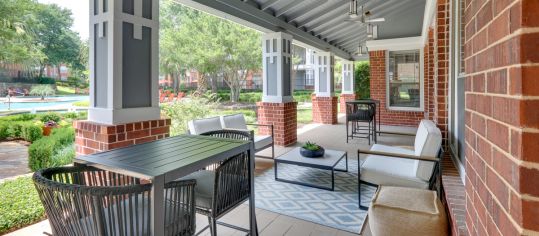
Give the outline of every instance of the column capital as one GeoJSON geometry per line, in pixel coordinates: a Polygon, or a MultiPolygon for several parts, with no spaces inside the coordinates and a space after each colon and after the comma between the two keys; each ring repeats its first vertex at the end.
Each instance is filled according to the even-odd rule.
{"type": "Polygon", "coordinates": [[[151,4],[144,4],[142,0],[135,0],[128,4],[123,1],[90,0],[90,26],[90,53],[89,57],[90,81],[90,103],[88,117],[89,121],[105,124],[117,124],[147,120],[154,120],[160,118],[158,95],[158,83],[159,67],[158,63],[159,41],[159,1],[151,1],[151,4]]]}
{"type": "Polygon", "coordinates": [[[262,36],[263,66],[263,92],[262,101],[265,102],[284,103],[293,101],[292,92],[292,82],[291,78],[292,64],[291,55],[292,41],[293,39],[291,35],[281,32],[276,32],[272,33],[268,33],[262,36]]]}
{"type": "Polygon", "coordinates": [[[315,74],[315,90],[316,96],[321,97],[330,97],[334,96],[334,56],[331,52],[323,51],[317,51],[314,56],[315,60],[314,59],[315,65],[314,64],[315,74]]]}
{"type": "Polygon", "coordinates": [[[343,60],[341,61],[342,67],[342,83],[341,93],[344,94],[354,94],[355,91],[354,86],[355,81],[354,80],[354,61],[343,60]]]}

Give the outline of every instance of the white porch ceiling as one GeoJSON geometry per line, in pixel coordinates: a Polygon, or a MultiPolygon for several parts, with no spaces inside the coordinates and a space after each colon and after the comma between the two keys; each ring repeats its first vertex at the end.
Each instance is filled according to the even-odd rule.
{"type": "MultiPolygon", "coordinates": [[[[327,50],[332,52],[337,56],[344,59],[362,60],[367,58],[354,56],[360,41],[364,46],[367,39],[367,24],[343,21],[347,18],[349,7],[349,0],[175,0],[180,3],[250,27],[265,32],[274,32],[281,31],[292,35],[295,40],[319,50],[327,50]]],[[[378,25],[378,39],[385,39],[421,36],[425,6],[425,0],[358,0],[358,6],[363,5],[365,10],[371,12],[371,18],[383,17],[387,21],[373,24],[378,25]]]]}

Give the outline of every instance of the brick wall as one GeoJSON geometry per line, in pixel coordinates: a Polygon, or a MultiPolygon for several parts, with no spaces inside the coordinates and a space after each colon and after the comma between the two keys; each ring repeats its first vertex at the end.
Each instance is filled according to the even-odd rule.
{"type": "Polygon", "coordinates": [[[312,115],[314,123],[329,124],[337,124],[338,122],[337,118],[338,114],[338,98],[334,96],[332,97],[318,97],[314,94],[311,96],[312,100],[312,115]]]}
{"type": "Polygon", "coordinates": [[[357,99],[357,95],[355,94],[341,94],[339,100],[339,112],[342,113],[346,113],[346,101],[356,100],[357,99]]]}
{"type": "Polygon", "coordinates": [[[467,0],[465,12],[465,33],[466,104],[466,220],[468,232],[472,235],[539,235],[539,78],[539,0],[467,0]]]}
{"type": "Polygon", "coordinates": [[[169,132],[171,121],[170,119],[162,119],[158,120],[145,121],[114,125],[110,125],[100,124],[88,121],[76,121],[73,125],[76,131],[76,135],[75,142],[77,155],[86,155],[109,150],[147,142],[165,138],[169,136],[169,132]]]}
{"type": "Polygon", "coordinates": [[[415,126],[419,124],[420,120],[425,117],[424,112],[418,112],[398,111],[388,110],[386,104],[386,91],[387,87],[386,80],[386,51],[369,51],[370,69],[370,93],[372,99],[380,100],[381,104],[379,109],[381,109],[381,115],[380,120],[382,124],[392,125],[415,126]]]}
{"type": "Polygon", "coordinates": [[[443,146],[447,148],[448,126],[448,119],[449,83],[448,85],[449,80],[450,38],[450,25],[451,7],[450,0],[437,0],[437,9],[435,17],[434,38],[434,43],[433,54],[434,58],[433,91],[432,90],[433,97],[432,101],[434,110],[432,119],[441,130],[443,139],[443,146]]]}
{"type": "Polygon", "coordinates": [[[434,29],[430,27],[427,41],[424,52],[425,52],[425,72],[424,77],[425,83],[424,87],[425,91],[425,104],[428,120],[434,120],[434,103],[435,99],[434,94],[434,71],[435,69],[434,64],[435,60],[434,49],[434,29]]]}
{"type": "MultiPolygon", "coordinates": [[[[297,102],[281,103],[257,102],[258,112],[258,124],[274,124],[274,141],[276,145],[287,146],[294,144],[297,140],[297,102]]],[[[269,127],[259,126],[259,134],[271,135],[271,131],[269,127]]]]}

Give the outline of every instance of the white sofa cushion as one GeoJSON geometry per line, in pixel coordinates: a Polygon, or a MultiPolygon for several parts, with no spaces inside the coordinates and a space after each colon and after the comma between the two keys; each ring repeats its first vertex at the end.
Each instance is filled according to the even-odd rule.
{"type": "Polygon", "coordinates": [[[232,114],[234,115],[230,115],[222,116],[220,118],[221,126],[224,128],[230,129],[247,130],[248,130],[245,119],[243,114],[232,114]]]}
{"type": "Polygon", "coordinates": [[[269,145],[272,143],[272,137],[269,135],[255,135],[254,139],[255,145],[255,150],[259,150],[259,149],[269,145]]]}
{"type": "MultiPolygon", "coordinates": [[[[363,163],[361,167],[361,180],[371,183],[379,185],[400,186],[427,189],[428,187],[428,182],[418,178],[415,171],[419,161],[409,159],[385,157],[384,156],[368,155],[363,163]]],[[[410,155],[414,155],[414,151],[405,148],[374,144],[370,150],[410,155]]]]}
{"type": "MultiPolygon", "coordinates": [[[[440,149],[442,141],[441,131],[439,129],[432,121],[428,120],[422,120],[418,128],[414,144],[414,153],[416,156],[437,157],[438,152],[440,149]]],[[[420,161],[417,167],[416,172],[417,177],[422,179],[428,181],[432,174],[434,167],[434,162],[420,161]]]]}
{"type": "Polygon", "coordinates": [[[223,129],[221,125],[220,118],[221,117],[213,117],[209,118],[195,120],[192,120],[188,122],[188,126],[190,133],[196,135],[211,131],[219,130],[223,129]]]}

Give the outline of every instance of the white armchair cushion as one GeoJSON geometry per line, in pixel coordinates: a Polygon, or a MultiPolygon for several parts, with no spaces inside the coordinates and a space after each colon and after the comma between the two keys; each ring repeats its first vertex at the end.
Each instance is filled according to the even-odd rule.
{"type": "MultiPolygon", "coordinates": [[[[416,135],[414,146],[414,151],[416,156],[437,157],[438,152],[440,149],[442,141],[441,131],[439,129],[432,121],[428,120],[422,120],[418,128],[416,135]]],[[[416,173],[417,177],[426,181],[430,179],[432,172],[434,168],[434,162],[420,161],[417,166],[416,173]]]]}
{"type": "Polygon", "coordinates": [[[220,118],[221,117],[213,117],[209,118],[195,120],[192,120],[188,122],[188,126],[190,133],[196,135],[211,131],[219,130],[223,129],[221,125],[220,118]]]}
{"type": "MultiPolygon", "coordinates": [[[[361,167],[361,180],[371,183],[379,185],[399,186],[417,188],[427,189],[429,185],[427,181],[417,177],[416,172],[417,166],[419,161],[410,159],[396,158],[372,155],[368,155],[361,167]]],[[[410,155],[414,155],[414,151],[405,148],[374,144],[370,150],[373,151],[378,151],[410,155]]]]}
{"type": "Polygon", "coordinates": [[[235,115],[231,115],[221,116],[220,119],[221,125],[223,128],[232,129],[244,130],[248,130],[245,119],[243,114],[233,114],[235,115]]]}
{"type": "Polygon", "coordinates": [[[255,150],[259,150],[259,149],[269,145],[273,142],[272,137],[269,135],[255,135],[254,139],[255,145],[255,150]]]}

